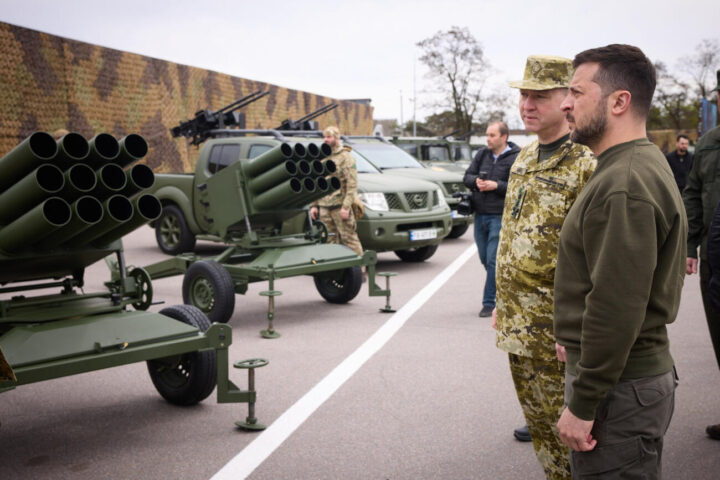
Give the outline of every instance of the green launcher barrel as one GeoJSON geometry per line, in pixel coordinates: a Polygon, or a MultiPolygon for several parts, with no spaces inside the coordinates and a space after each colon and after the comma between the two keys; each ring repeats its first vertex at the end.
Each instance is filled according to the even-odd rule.
{"type": "Polygon", "coordinates": [[[100,133],[88,141],[77,133],[69,133],[57,140],[45,132],[36,132],[24,140],[10,152],[0,158],[0,282],[6,283],[73,274],[118,249],[117,240],[144,224],[159,218],[162,208],[158,198],[143,192],[152,187],[155,181],[152,169],[143,164],[130,165],[146,156],[148,144],[140,135],[130,134],[118,141],[109,133],[100,133]]]}

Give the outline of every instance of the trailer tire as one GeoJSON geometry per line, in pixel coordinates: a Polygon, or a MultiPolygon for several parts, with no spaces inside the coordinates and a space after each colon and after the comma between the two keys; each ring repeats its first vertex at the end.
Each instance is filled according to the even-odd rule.
{"type": "MultiPolygon", "coordinates": [[[[146,361],[150,377],[156,389],[165,400],[176,405],[187,406],[196,404],[208,397],[215,390],[217,375],[217,362],[215,350],[209,350],[184,353],[176,356],[160,358],[146,361]]],[[[210,321],[198,308],[188,305],[175,305],[163,309],[159,313],[197,328],[204,333],[210,326],[210,321]]]]}
{"type": "Polygon", "coordinates": [[[165,253],[171,255],[177,255],[181,253],[193,251],[196,243],[196,238],[190,230],[184,215],[177,205],[167,205],[163,207],[161,216],[155,223],[155,231],[156,241],[160,249],[165,253]]]}
{"type": "Polygon", "coordinates": [[[341,279],[336,278],[336,276],[331,274],[336,272],[329,272],[330,274],[318,274],[314,276],[314,280],[316,288],[322,297],[329,303],[342,304],[349,302],[356,297],[360,290],[362,285],[362,270],[358,265],[353,267],[349,267],[343,270],[341,279]]]}
{"type": "Polygon", "coordinates": [[[211,260],[196,261],[189,267],[184,276],[182,288],[183,300],[185,304],[192,305],[198,308],[208,317],[211,322],[227,323],[233,314],[235,305],[235,293],[232,279],[228,271],[220,264],[211,260]]]}
{"type": "Polygon", "coordinates": [[[402,250],[397,250],[393,252],[402,260],[406,262],[422,262],[428,259],[434,255],[439,245],[428,245],[426,246],[420,247],[412,249],[402,250]]]}

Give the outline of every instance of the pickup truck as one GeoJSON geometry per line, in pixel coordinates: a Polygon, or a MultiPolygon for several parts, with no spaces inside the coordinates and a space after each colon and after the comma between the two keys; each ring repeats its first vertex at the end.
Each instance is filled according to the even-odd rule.
{"type": "MultiPolygon", "coordinates": [[[[365,204],[365,214],[358,222],[358,235],[364,248],[378,251],[393,251],[403,261],[418,262],[426,260],[434,254],[443,238],[448,235],[452,227],[451,211],[441,190],[433,183],[415,179],[402,179],[384,174],[361,157],[356,156],[358,172],[359,197],[365,204]]],[[[223,137],[205,142],[200,150],[194,173],[156,174],[152,193],[160,199],[163,208],[161,217],[151,224],[155,229],[157,244],[163,252],[174,255],[193,250],[197,239],[223,242],[222,238],[214,230],[199,188],[216,173],[234,162],[253,159],[283,142],[318,142],[318,137],[303,131],[300,136],[287,137],[275,130],[253,131],[254,136],[248,136],[244,130],[227,130],[223,137]]],[[[293,229],[307,221],[307,214],[285,222],[283,229],[293,229]]]]}

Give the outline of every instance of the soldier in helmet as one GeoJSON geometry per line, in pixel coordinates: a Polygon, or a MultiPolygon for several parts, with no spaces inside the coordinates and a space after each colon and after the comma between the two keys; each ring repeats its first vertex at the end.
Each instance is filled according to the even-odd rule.
{"type": "Polygon", "coordinates": [[[564,392],[564,366],[556,356],[553,318],[554,276],[560,230],[568,210],[593,172],[597,162],[589,149],[570,140],[570,128],[561,107],[572,75],[572,61],[563,57],[534,55],[527,58],[523,81],[511,82],[509,86],[520,89],[519,109],[526,129],[537,134],[538,139],[521,150],[510,170],[497,255],[497,292],[493,323],[497,330],[496,346],[508,353],[511,373],[537,457],[549,479],[570,479],[569,449],[561,443],[555,426],[562,412],[564,392]]]}
{"type": "Polygon", "coordinates": [[[350,248],[362,257],[363,251],[357,233],[357,220],[354,215],[352,206],[357,195],[357,171],[354,159],[350,153],[351,148],[342,144],[339,129],[333,125],[324,129],[324,140],[332,149],[332,155],[327,157],[337,164],[337,175],[341,182],[341,188],[313,203],[310,210],[310,215],[314,220],[318,219],[326,224],[328,228],[328,233],[335,234],[330,236],[329,241],[333,243],[340,243],[350,248]]]}

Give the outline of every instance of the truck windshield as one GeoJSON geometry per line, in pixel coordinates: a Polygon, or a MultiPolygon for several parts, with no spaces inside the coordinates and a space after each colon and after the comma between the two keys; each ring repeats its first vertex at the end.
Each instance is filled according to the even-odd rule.
{"type": "Polygon", "coordinates": [[[400,148],[393,145],[383,144],[362,144],[358,143],[353,145],[353,149],[358,151],[361,155],[368,159],[372,164],[381,169],[410,168],[425,168],[417,160],[400,148]]]}
{"type": "Polygon", "coordinates": [[[427,160],[434,161],[451,161],[447,146],[443,145],[429,145],[427,151],[427,160]]]}
{"type": "Polygon", "coordinates": [[[454,160],[459,161],[472,161],[470,146],[468,145],[456,145],[454,148],[455,152],[455,156],[454,160]]]}
{"type": "Polygon", "coordinates": [[[351,153],[355,160],[356,164],[357,172],[360,173],[380,173],[380,171],[366,160],[363,156],[358,153],[353,149],[351,153]]]}

